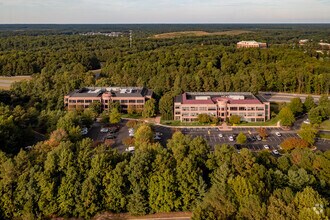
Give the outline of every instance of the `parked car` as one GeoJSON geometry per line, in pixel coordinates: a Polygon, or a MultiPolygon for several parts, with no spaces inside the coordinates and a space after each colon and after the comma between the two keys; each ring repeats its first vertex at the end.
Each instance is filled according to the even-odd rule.
{"type": "Polygon", "coordinates": [[[282,136],[280,132],[276,132],[275,135],[279,137],[281,137],[282,136]]]}
{"type": "Polygon", "coordinates": [[[106,139],[115,139],[117,137],[113,134],[110,134],[106,136],[106,139]]]}
{"type": "Polygon", "coordinates": [[[88,130],[85,126],[83,129],[82,127],[81,134],[83,135],[87,135],[88,131],[88,130]]]}
{"type": "Polygon", "coordinates": [[[156,132],[155,135],[158,136],[162,136],[164,134],[160,132],[156,132]]]}
{"type": "Polygon", "coordinates": [[[260,136],[258,135],[257,134],[256,138],[259,142],[260,141],[262,140],[260,136]]]}
{"type": "Polygon", "coordinates": [[[275,148],[272,152],[276,155],[279,155],[279,153],[275,148]]]}
{"type": "Polygon", "coordinates": [[[101,128],[100,132],[102,133],[106,133],[110,131],[109,130],[108,128],[101,128]]]}
{"type": "Polygon", "coordinates": [[[234,137],[233,136],[230,136],[228,137],[229,141],[232,141],[230,142],[234,141],[234,137]]]}
{"type": "Polygon", "coordinates": [[[217,135],[221,138],[223,137],[223,134],[222,135],[221,133],[217,135]]]}
{"type": "Polygon", "coordinates": [[[267,149],[268,151],[269,147],[268,145],[267,145],[263,145],[264,149],[267,149]]]}
{"type": "Polygon", "coordinates": [[[303,123],[308,124],[310,124],[310,121],[307,117],[307,119],[303,121],[303,123]]]}
{"type": "Polygon", "coordinates": [[[154,140],[161,140],[161,137],[157,135],[155,135],[154,138],[154,140]]]}
{"type": "Polygon", "coordinates": [[[135,151],[135,147],[134,146],[130,146],[124,150],[127,152],[134,152],[135,151]]]}

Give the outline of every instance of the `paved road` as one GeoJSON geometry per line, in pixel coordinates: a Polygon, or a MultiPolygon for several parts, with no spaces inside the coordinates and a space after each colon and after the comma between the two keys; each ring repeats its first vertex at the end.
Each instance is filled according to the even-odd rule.
{"type": "MultiPolygon", "coordinates": [[[[264,101],[277,102],[290,102],[292,98],[294,98],[299,97],[304,103],[305,98],[309,95],[305,94],[296,94],[286,93],[268,92],[259,92],[257,96],[259,98],[264,101]]],[[[315,102],[318,102],[320,96],[318,95],[312,95],[312,98],[313,96],[315,102]]]]}

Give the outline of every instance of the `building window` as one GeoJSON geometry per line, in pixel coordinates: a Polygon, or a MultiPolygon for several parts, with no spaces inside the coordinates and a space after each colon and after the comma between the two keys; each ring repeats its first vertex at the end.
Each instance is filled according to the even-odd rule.
{"type": "Polygon", "coordinates": [[[69,103],[76,103],[76,100],[69,100],[69,103]]]}
{"type": "Polygon", "coordinates": [[[207,111],[207,107],[199,107],[199,111],[207,111]]]}
{"type": "Polygon", "coordinates": [[[175,109],[180,109],[180,106],[175,106],[175,109]]]}
{"type": "Polygon", "coordinates": [[[191,111],[198,111],[198,107],[191,107],[191,111]]]}
{"type": "Polygon", "coordinates": [[[263,111],[265,109],[262,107],[257,107],[258,112],[259,111],[263,111]]]}
{"type": "Polygon", "coordinates": [[[189,111],[189,107],[184,107],[183,106],[182,111],[189,111]]]}
{"type": "Polygon", "coordinates": [[[245,111],[247,109],[244,107],[239,107],[239,111],[245,111]]]}
{"type": "Polygon", "coordinates": [[[218,110],[214,107],[210,107],[209,106],[208,111],[215,111],[218,110]]]}
{"type": "Polygon", "coordinates": [[[120,100],[120,103],[128,103],[128,100],[120,100]]]}
{"type": "Polygon", "coordinates": [[[85,100],[85,103],[91,103],[93,101],[91,100],[85,100]]]}
{"type": "Polygon", "coordinates": [[[136,100],[129,100],[129,103],[136,103],[136,100]]]}
{"type": "Polygon", "coordinates": [[[144,100],[137,100],[137,103],[144,103],[144,100]]]}
{"type": "Polygon", "coordinates": [[[175,112],[175,115],[180,115],[182,113],[180,112],[175,112]]]}
{"type": "Polygon", "coordinates": [[[77,100],[77,103],[84,103],[84,100],[77,100]]]}
{"type": "Polygon", "coordinates": [[[237,111],[238,108],[236,107],[230,107],[230,110],[233,111],[237,111]]]}

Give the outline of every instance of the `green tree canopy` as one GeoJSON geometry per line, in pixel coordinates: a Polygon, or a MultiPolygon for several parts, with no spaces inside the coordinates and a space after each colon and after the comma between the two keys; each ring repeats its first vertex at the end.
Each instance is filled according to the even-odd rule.
{"type": "Polygon", "coordinates": [[[116,108],[112,108],[109,116],[109,121],[111,124],[115,124],[120,122],[121,118],[121,115],[118,109],[116,108]]]}
{"type": "Polygon", "coordinates": [[[280,112],[279,111],[278,117],[282,126],[290,126],[295,122],[295,118],[294,115],[289,107],[283,107],[280,112]]]}
{"type": "Polygon", "coordinates": [[[142,114],[142,115],[144,118],[148,118],[156,116],[156,103],[155,99],[151,98],[150,100],[146,101],[142,114]]]}

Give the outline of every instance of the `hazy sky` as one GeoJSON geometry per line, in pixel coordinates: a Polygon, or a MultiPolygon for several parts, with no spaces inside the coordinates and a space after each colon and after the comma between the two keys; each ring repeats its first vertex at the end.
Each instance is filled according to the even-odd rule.
{"type": "Polygon", "coordinates": [[[282,22],[322,22],[330,23],[330,0],[0,0],[0,23],[259,23],[282,22]]]}

